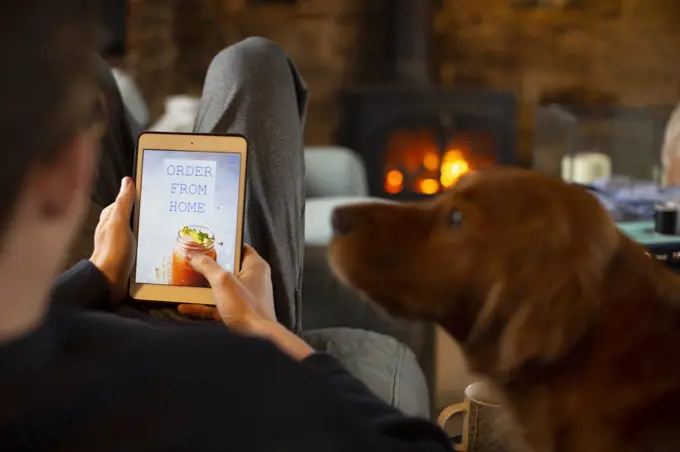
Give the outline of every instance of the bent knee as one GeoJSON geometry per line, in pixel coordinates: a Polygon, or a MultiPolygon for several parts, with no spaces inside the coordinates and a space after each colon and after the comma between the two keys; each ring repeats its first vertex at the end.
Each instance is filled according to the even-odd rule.
{"type": "Polygon", "coordinates": [[[241,70],[255,69],[259,72],[272,74],[272,71],[289,71],[289,65],[287,56],[281,47],[271,40],[261,37],[249,37],[226,48],[216,55],[211,64],[211,69],[220,70],[227,67],[232,71],[237,67],[241,70]]]}
{"type": "Polygon", "coordinates": [[[261,57],[274,57],[279,58],[281,57],[286,58],[285,51],[275,42],[266,38],[257,36],[248,37],[232,46],[238,48],[242,48],[246,53],[261,57]]]}

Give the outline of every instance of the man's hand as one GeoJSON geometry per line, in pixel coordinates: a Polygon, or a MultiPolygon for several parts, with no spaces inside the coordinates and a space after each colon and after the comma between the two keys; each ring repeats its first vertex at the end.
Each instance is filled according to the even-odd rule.
{"type": "Polygon", "coordinates": [[[207,279],[212,288],[217,308],[193,305],[183,305],[178,308],[181,313],[197,315],[204,318],[220,319],[233,330],[242,334],[259,336],[270,340],[291,357],[297,360],[301,360],[313,353],[313,349],[300,338],[278,323],[275,316],[272,285],[269,265],[256,252],[252,247],[245,245],[242,271],[237,275],[227,272],[208,256],[202,255],[189,257],[191,265],[207,279]]]}
{"type": "Polygon", "coordinates": [[[115,304],[126,298],[128,281],[133,263],[134,237],[130,227],[130,219],[136,196],[134,184],[130,177],[122,179],[121,188],[116,200],[102,211],[94,236],[94,250],[90,261],[102,272],[111,287],[111,302],[115,304]]]}
{"type": "Polygon", "coordinates": [[[200,255],[191,259],[191,265],[206,277],[214,291],[217,307],[192,304],[179,305],[177,309],[180,313],[191,317],[221,321],[234,328],[233,322],[237,324],[243,320],[239,317],[243,312],[239,303],[245,301],[256,316],[261,320],[276,321],[274,306],[270,266],[250,245],[244,245],[244,253],[240,272],[236,275],[226,272],[215,261],[204,255],[200,255]],[[217,290],[220,286],[223,290],[217,290]]]}

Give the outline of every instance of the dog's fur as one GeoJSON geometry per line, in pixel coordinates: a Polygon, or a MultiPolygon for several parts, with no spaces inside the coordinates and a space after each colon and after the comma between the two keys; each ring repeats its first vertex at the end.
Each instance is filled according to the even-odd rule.
{"type": "Polygon", "coordinates": [[[596,199],[583,189],[525,170],[499,168],[465,176],[451,191],[425,202],[409,204],[369,204],[341,207],[336,212],[336,220],[342,226],[330,245],[329,258],[337,276],[396,316],[436,321],[462,346],[472,370],[489,378],[502,392],[521,429],[529,450],[540,452],[571,452],[680,451],[680,284],[676,276],[645,253],[643,248],[621,234],[596,199]],[[463,221],[452,221],[459,210],[463,221]]]}

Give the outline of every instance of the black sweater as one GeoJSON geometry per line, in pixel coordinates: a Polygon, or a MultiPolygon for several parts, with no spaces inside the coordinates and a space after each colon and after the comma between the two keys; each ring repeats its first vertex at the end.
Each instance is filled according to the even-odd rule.
{"type": "Polygon", "coordinates": [[[156,326],[101,311],[109,297],[107,284],[97,269],[88,262],[82,262],[59,278],[54,290],[52,307],[44,325],[28,337],[0,347],[0,450],[101,451],[312,451],[316,452],[450,451],[446,436],[435,426],[425,420],[409,419],[376,398],[362,383],[352,377],[330,356],[316,353],[298,364],[266,341],[238,336],[219,325],[156,326]]]}

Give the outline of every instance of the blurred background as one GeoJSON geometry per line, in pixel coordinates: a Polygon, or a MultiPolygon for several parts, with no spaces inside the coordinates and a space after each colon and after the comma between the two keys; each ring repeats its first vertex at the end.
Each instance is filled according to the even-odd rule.
{"type": "Polygon", "coordinates": [[[425,71],[431,87],[481,88],[486,90],[512,93],[516,104],[516,159],[522,164],[531,166],[537,106],[555,102],[583,107],[595,105],[638,107],[673,105],[678,97],[680,70],[678,58],[680,3],[671,0],[275,0],[110,0],[109,17],[115,36],[110,52],[136,81],[147,102],[152,117],[162,114],[164,99],[171,94],[199,94],[207,65],[216,52],[225,46],[247,36],[260,35],[276,40],[291,56],[309,83],[311,99],[306,135],[308,145],[324,145],[344,141],[336,135],[343,115],[343,93],[361,86],[394,83],[399,73],[425,71]]]}
{"type": "MultiPolygon", "coordinates": [[[[672,0],[110,0],[105,16],[110,39],[105,56],[118,71],[121,85],[129,88],[127,103],[143,127],[180,130],[189,125],[209,62],[221,48],[249,36],[263,36],[278,42],[291,57],[309,84],[310,102],[305,135],[308,172],[307,245],[323,247],[329,238],[328,217],[330,209],[340,202],[367,197],[418,199],[447,190],[463,173],[498,164],[519,165],[584,184],[616,180],[656,185],[680,183],[673,179],[673,168],[680,169],[674,145],[677,131],[668,123],[680,94],[680,2],[672,0]]],[[[381,323],[377,327],[408,343],[417,353],[433,387],[437,406],[457,398],[468,376],[461,372],[459,352],[446,338],[431,329],[381,323]]],[[[350,297],[332,282],[322,283],[322,252],[318,262],[306,262],[305,298],[350,297]]],[[[340,307],[335,314],[320,313],[327,323],[352,323],[340,307]]]]}

